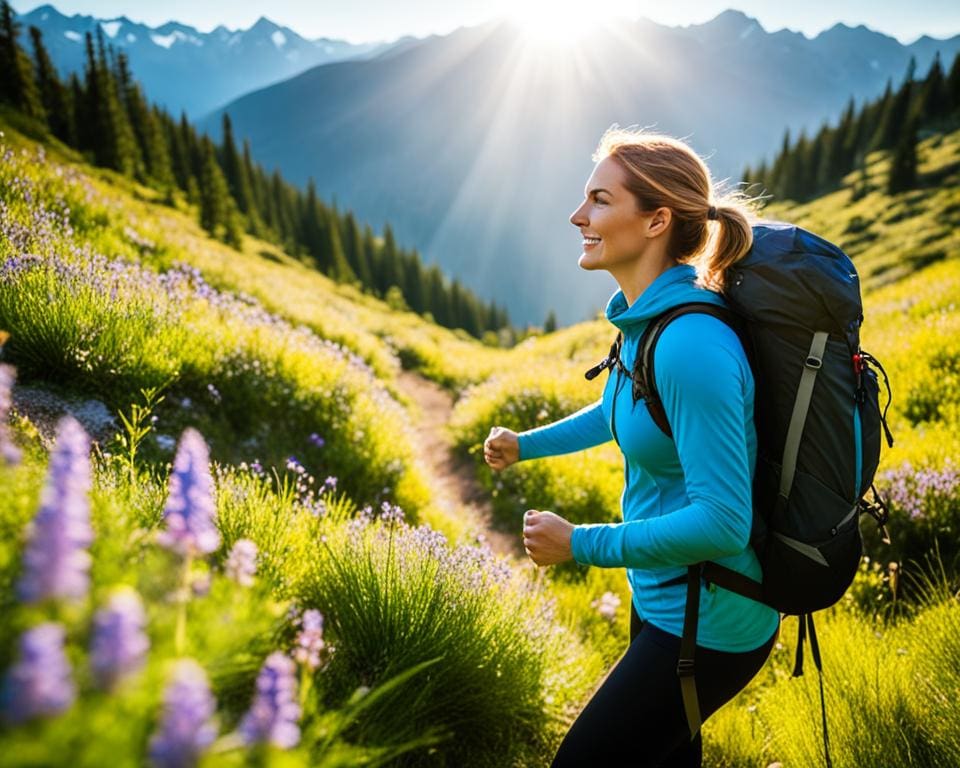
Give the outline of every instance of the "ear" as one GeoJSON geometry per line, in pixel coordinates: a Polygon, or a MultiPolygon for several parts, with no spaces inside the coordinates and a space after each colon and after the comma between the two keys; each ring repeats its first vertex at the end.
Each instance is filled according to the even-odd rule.
{"type": "Polygon", "coordinates": [[[650,217],[647,229],[647,237],[656,237],[662,235],[667,232],[672,221],[672,210],[667,207],[661,207],[654,210],[650,217]]]}

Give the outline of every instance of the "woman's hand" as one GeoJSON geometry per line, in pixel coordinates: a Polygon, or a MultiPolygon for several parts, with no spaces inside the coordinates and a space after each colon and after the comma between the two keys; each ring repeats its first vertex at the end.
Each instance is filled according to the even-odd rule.
{"type": "Polygon", "coordinates": [[[538,566],[558,564],[572,559],[571,539],[574,526],[560,516],[548,511],[527,510],[524,517],[523,541],[526,552],[538,566]]]}
{"type": "Polygon", "coordinates": [[[517,434],[509,429],[497,426],[491,428],[490,434],[484,443],[484,458],[487,464],[494,470],[499,471],[504,469],[519,460],[519,443],[517,434]]]}

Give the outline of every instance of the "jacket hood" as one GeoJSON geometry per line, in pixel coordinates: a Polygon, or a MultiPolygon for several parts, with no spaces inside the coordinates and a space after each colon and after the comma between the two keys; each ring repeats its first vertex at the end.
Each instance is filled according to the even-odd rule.
{"type": "Polygon", "coordinates": [[[645,325],[647,321],[678,304],[697,301],[724,305],[725,302],[720,294],[696,285],[696,267],[686,264],[680,264],[665,270],[648,286],[632,305],[628,305],[622,290],[618,290],[610,299],[606,308],[606,318],[626,335],[638,331],[637,326],[645,325]]]}

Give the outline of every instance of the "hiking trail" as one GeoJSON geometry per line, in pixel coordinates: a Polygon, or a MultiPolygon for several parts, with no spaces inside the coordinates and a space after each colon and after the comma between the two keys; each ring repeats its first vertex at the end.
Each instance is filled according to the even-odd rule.
{"type": "Polygon", "coordinates": [[[418,451],[429,474],[429,480],[437,506],[452,517],[467,518],[484,538],[496,554],[524,558],[519,526],[515,536],[494,528],[492,520],[492,506],[489,494],[476,479],[472,463],[456,455],[445,430],[453,410],[453,396],[435,383],[413,372],[401,371],[397,380],[399,389],[418,407],[411,410],[411,418],[417,438],[418,451]]]}

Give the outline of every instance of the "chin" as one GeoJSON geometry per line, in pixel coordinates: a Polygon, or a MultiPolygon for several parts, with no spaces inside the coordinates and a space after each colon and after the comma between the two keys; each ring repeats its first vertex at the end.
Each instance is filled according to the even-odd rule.
{"type": "Polygon", "coordinates": [[[578,261],[578,266],[582,269],[588,271],[594,271],[602,268],[602,266],[599,262],[599,259],[585,253],[582,253],[578,261]]]}

